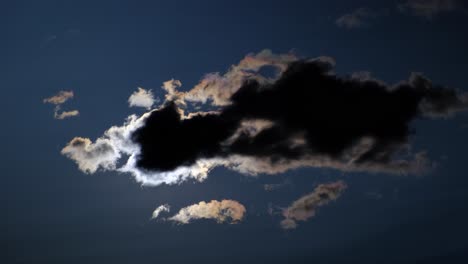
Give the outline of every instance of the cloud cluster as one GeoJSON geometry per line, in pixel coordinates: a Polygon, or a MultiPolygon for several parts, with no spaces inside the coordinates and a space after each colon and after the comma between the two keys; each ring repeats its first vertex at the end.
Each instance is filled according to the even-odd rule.
{"type": "Polygon", "coordinates": [[[145,108],[149,110],[157,100],[155,100],[154,96],[151,90],[146,90],[142,88],[138,87],[138,90],[131,94],[131,95],[128,100],[129,106],[132,107],[141,107],[145,108]]]}
{"type": "Polygon", "coordinates": [[[80,115],[78,110],[64,111],[61,112],[61,105],[63,104],[70,99],[71,99],[75,96],[74,95],[73,91],[61,91],[55,95],[48,98],[43,99],[43,103],[47,103],[55,105],[54,112],[54,118],[57,119],[62,120],[71,117],[80,115]]]}
{"type": "Polygon", "coordinates": [[[348,171],[399,173],[418,173],[425,169],[427,160],[423,151],[414,153],[410,151],[410,124],[414,119],[445,117],[466,109],[468,105],[468,96],[449,88],[435,85],[421,74],[412,74],[408,80],[392,85],[388,85],[365,74],[354,74],[349,77],[339,77],[334,72],[334,59],[327,57],[312,59],[301,59],[292,54],[276,55],[268,51],[248,55],[224,75],[217,73],[207,75],[193,89],[183,92],[177,89],[182,84],[176,79],[164,83],[163,88],[167,93],[166,100],[162,105],[138,117],[132,116],[121,126],[112,127],[93,143],[90,139],[74,138],[61,152],[76,162],[81,170],[88,173],[95,173],[99,168],[131,173],[137,181],[145,185],[174,184],[188,179],[203,180],[214,167],[223,166],[244,174],[274,174],[301,167],[322,167],[348,171]],[[202,103],[215,110],[185,113],[188,105],[202,103]],[[265,76],[261,75],[263,67],[274,67],[277,76],[265,76]],[[121,157],[128,159],[121,167],[117,165],[121,157]]]}
{"type": "Polygon", "coordinates": [[[182,224],[189,224],[192,220],[203,219],[212,219],[219,223],[229,222],[230,223],[237,223],[243,219],[246,211],[245,207],[240,203],[234,200],[225,200],[219,201],[213,200],[209,202],[204,202],[204,201],[183,208],[175,215],[166,219],[182,224]]]}
{"type": "Polygon", "coordinates": [[[282,214],[286,218],[280,222],[283,229],[293,229],[297,227],[297,221],[306,221],[310,218],[315,216],[318,208],[338,199],[343,191],[348,187],[343,181],[331,182],[333,183],[322,184],[318,185],[313,191],[313,192],[306,195],[293,202],[290,206],[284,209],[282,214]]]}

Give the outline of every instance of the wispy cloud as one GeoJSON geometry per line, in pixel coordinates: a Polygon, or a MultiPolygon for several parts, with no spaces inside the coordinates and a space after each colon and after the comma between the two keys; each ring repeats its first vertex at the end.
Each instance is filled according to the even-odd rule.
{"type": "Polygon", "coordinates": [[[55,95],[48,98],[43,99],[43,102],[46,103],[54,104],[55,105],[59,105],[64,103],[75,96],[73,91],[60,91],[55,95]]]}
{"type": "Polygon", "coordinates": [[[407,1],[398,5],[398,9],[400,12],[413,14],[414,15],[428,19],[431,19],[439,14],[451,12],[461,9],[463,6],[463,2],[456,0],[407,0],[407,1]]]}
{"type": "Polygon", "coordinates": [[[369,20],[371,20],[379,16],[379,14],[375,11],[368,8],[358,8],[352,12],[344,15],[338,18],[335,22],[337,26],[348,29],[354,29],[361,28],[367,26],[369,26],[369,20]]]}
{"type": "Polygon", "coordinates": [[[74,97],[74,92],[72,91],[61,91],[55,95],[48,98],[43,99],[43,102],[51,104],[56,105],[54,109],[54,118],[57,119],[62,120],[71,117],[80,115],[78,110],[64,111],[61,112],[61,105],[63,104],[74,97]]]}
{"type": "Polygon", "coordinates": [[[65,111],[59,112],[60,108],[58,105],[55,109],[54,116],[54,118],[61,120],[72,117],[80,115],[78,110],[65,111]]]}
{"type": "Polygon", "coordinates": [[[165,205],[161,205],[158,207],[153,211],[151,219],[155,219],[158,218],[161,213],[166,212],[170,212],[170,206],[167,204],[163,204],[165,205]]]}
{"type": "Polygon", "coordinates": [[[348,186],[342,181],[333,182],[325,184],[321,184],[316,187],[313,192],[306,195],[293,202],[288,208],[284,209],[282,214],[286,218],[280,222],[283,229],[293,229],[297,227],[297,221],[306,221],[310,218],[314,217],[319,207],[326,205],[330,202],[335,200],[339,198],[341,194],[348,186]]]}

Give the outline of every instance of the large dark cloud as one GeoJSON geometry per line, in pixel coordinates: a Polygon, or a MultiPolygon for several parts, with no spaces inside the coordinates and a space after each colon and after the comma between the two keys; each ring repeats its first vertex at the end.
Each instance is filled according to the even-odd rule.
{"type": "Polygon", "coordinates": [[[164,82],[162,87],[166,94],[164,103],[140,116],[130,115],[123,125],[110,127],[103,136],[93,141],[87,138],[76,137],[63,148],[62,153],[76,162],[84,173],[94,173],[99,170],[114,170],[133,174],[136,181],[146,185],[174,184],[189,179],[204,181],[213,167],[222,166],[246,174],[275,174],[301,167],[319,167],[350,171],[398,173],[418,173],[427,167],[428,160],[424,151],[413,151],[410,144],[414,129],[410,123],[417,118],[434,118],[447,117],[468,107],[468,96],[452,89],[435,85],[421,74],[412,74],[409,79],[394,85],[388,85],[371,77],[368,73],[353,73],[342,78],[334,73],[334,59],[327,57],[312,59],[301,59],[293,54],[274,54],[267,49],[256,54],[249,54],[225,73],[208,73],[191,89],[179,91],[182,82],[174,79],[164,82]],[[277,70],[274,76],[262,76],[264,66],[277,70]]]}
{"type": "Polygon", "coordinates": [[[276,81],[259,81],[255,79],[248,79],[230,96],[228,104],[220,108],[218,112],[208,112],[184,116],[176,102],[168,102],[161,108],[152,112],[141,127],[133,133],[132,139],[140,148],[136,166],[144,170],[163,172],[170,171],[182,166],[191,166],[199,159],[228,159],[235,156],[265,162],[271,167],[282,166],[299,162],[301,166],[319,166],[317,158],[328,161],[323,166],[345,168],[384,168],[393,166],[408,145],[411,133],[410,122],[416,118],[445,116],[453,112],[465,109],[467,105],[466,96],[461,96],[454,90],[433,85],[428,79],[418,74],[413,74],[408,81],[391,86],[370,78],[340,77],[333,73],[333,62],[325,59],[298,60],[290,64],[276,81]],[[260,128],[257,124],[261,122],[269,124],[260,128]],[[246,122],[251,122],[250,128],[242,126],[246,122]]]}

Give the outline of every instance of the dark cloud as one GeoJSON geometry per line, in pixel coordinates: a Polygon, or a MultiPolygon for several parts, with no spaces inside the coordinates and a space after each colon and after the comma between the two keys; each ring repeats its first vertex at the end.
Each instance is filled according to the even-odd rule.
{"type": "Polygon", "coordinates": [[[422,154],[415,155],[414,161],[400,158],[407,150],[411,133],[410,124],[415,118],[444,116],[466,108],[468,99],[451,89],[434,85],[421,74],[412,74],[409,80],[391,87],[372,78],[340,77],[333,73],[334,62],[329,59],[310,60],[298,60],[290,64],[277,80],[270,82],[260,82],[254,79],[247,80],[231,96],[227,105],[214,112],[185,116],[176,103],[168,102],[158,110],[153,111],[146,120],[144,125],[134,132],[132,138],[141,150],[137,158],[137,168],[153,171],[171,171],[183,166],[190,166],[200,159],[228,160],[228,167],[244,166],[245,160],[252,166],[263,167],[254,171],[271,173],[301,166],[322,166],[340,169],[403,172],[416,171],[414,162],[424,161],[422,154]],[[250,128],[243,129],[244,122],[250,122],[250,128]],[[231,157],[242,157],[243,161],[233,161],[231,157]],[[258,127],[259,121],[269,125],[258,127]]]}
{"type": "Polygon", "coordinates": [[[394,85],[389,85],[372,77],[369,72],[360,72],[341,77],[334,73],[334,59],[327,57],[312,59],[301,59],[291,53],[278,55],[266,50],[256,54],[249,54],[224,74],[210,73],[191,89],[178,91],[183,82],[173,79],[163,83],[163,89],[167,94],[163,104],[139,116],[131,115],[123,125],[110,127],[103,136],[93,141],[87,138],[76,137],[62,150],[62,154],[75,161],[83,172],[94,173],[99,170],[110,170],[131,173],[138,182],[146,185],[175,184],[188,179],[205,180],[213,167],[222,166],[248,175],[281,173],[288,170],[303,167],[333,168],[343,171],[358,171],[396,173],[419,173],[427,167],[427,159],[424,151],[411,152],[410,137],[415,132],[410,126],[412,121],[418,118],[448,117],[458,111],[466,110],[468,97],[452,89],[435,85],[428,79],[420,74],[412,74],[408,80],[394,85]],[[266,77],[261,75],[263,67],[273,67],[276,75],[266,77]],[[190,112],[195,108],[200,112],[190,112]]]}

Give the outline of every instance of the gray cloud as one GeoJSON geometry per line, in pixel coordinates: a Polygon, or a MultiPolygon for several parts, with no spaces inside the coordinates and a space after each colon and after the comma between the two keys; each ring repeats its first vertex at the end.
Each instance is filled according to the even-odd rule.
{"type": "Polygon", "coordinates": [[[375,11],[368,8],[359,8],[348,14],[346,14],[338,18],[335,22],[337,26],[348,29],[355,29],[370,25],[369,24],[368,21],[373,19],[379,16],[379,14],[375,11]]]}
{"type": "Polygon", "coordinates": [[[463,7],[463,2],[456,0],[407,0],[407,1],[398,5],[398,9],[400,12],[413,14],[414,15],[428,19],[431,19],[439,14],[451,12],[455,11],[463,7]]]}
{"type": "Polygon", "coordinates": [[[326,205],[332,201],[334,201],[339,198],[341,194],[348,186],[342,181],[333,182],[325,184],[321,184],[316,187],[313,192],[306,195],[293,202],[290,206],[284,209],[282,214],[286,218],[280,222],[283,229],[293,229],[297,227],[297,221],[306,221],[310,218],[314,217],[319,207],[326,205]]]}

